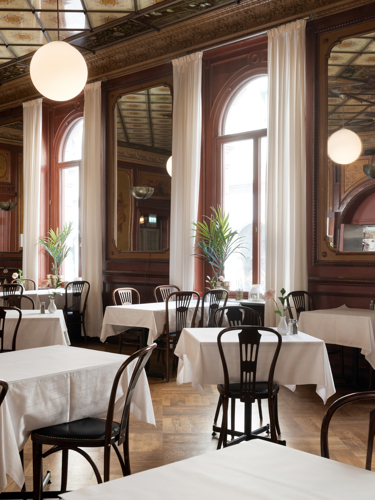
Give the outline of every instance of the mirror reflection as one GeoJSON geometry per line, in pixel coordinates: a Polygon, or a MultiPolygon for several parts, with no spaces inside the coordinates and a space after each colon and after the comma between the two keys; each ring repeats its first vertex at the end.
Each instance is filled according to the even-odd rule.
{"type": "Polygon", "coordinates": [[[0,210],[0,252],[14,252],[19,251],[21,246],[20,237],[22,230],[22,181],[23,159],[23,122],[21,118],[19,121],[6,124],[0,126],[0,202],[9,202],[16,203],[16,206],[10,205],[11,211],[0,210]]]}
{"type": "Polygon", "coordinates": [[[341,165],[328,158],[327,207],[327,235],[330,246],[342,251],[375,251],[375,182],[371,176],[372,166],[375,162],[375,33],[367,33],[348,38],[333,47],[328,60],[328,136],[344,127],[356,133],[362,141],[362,152],[358,159],[347,165],[341,165]]]}
{"type": "Polygon", "coordinates": [[[172,153],[172,96],[170,86],[164,85],[126,94],[117,100],[115,108],[115,174],[114,179],[115,187],[114,225],[115,245],[121,251],[163,251],[169,247],[169,230],[171,187],[171,178],[166,171],[166,163],[172,153]],[[133,190],[133,196],[130,190],[136,186],[153,188],[153,193],[146,198],[140,195],[148,190],[133,190]]]}

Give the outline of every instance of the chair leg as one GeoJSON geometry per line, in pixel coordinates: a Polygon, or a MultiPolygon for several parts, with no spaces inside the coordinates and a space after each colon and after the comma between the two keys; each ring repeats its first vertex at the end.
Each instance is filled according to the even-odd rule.
{"type": "Polygon", "coordinates": [[[87,337],[86,333],[85,324],[84,318],[83,317],[82,324],[84,334],[84,338],[86,345],[87,343],[87,337]]]}
{"type": "Polygon", "coordinates": [[[42,496],[42,445],[38,443],[33,442],[33,500],[41,500],[42,496]]]}
{"type": "Polygon", "coordinates": [[[257,400],[258,404],[258,408],[259,416],[261,423],[263,420],[263,416],[262,411],[261,400],[259,399],[257,400]]]}
{"type": "Polygon", "coordinates": [[[108,482],[110,478],[110,462],[111,448],[113,448],[109,445],[104,447],[104,482],[108,482]]]}
{"type": "Polygon", "coordinates": [[[270,421],[271,441],[277,443],[277,436],[275,422],[275,412],[273,398],[269,396],[268,401],[269,413],[270,421]]]}
{"type": "Polygon", "coordinates": [[[121,354],[122,348],[122,332],[120,332],[119,337],[119,354],[121,354]]]}
{"type": "Polygon", "coordinates": [[[169,342],[170,341],[166,342],[166,382],[169,382],[170,362],[169,357],[170,349],[169,342]]]}
{"type": "Polygon", "coordinates": [[[222,406],[222,397],[220,394],[218,401],[214,418],[214,425],[218,424],[217,423],[218,418],[221,406],[222,406]]]}
{"type": "Polygon", "coordinates": [[[61,485],[61,492],[63,493],[67,492],[67,488],[68,468],[68,453],[69,453],[68,449],[63,449],[62,452],[62,464],[61,485]]]}
{"type": "Polygon", "coordinates": [[[371,410],[370,415],[369,431],[368,440],[367,450],[366,463],[366,469],[371,471],[371,467],[373,450],[373,445],[375,434],[375,410],[371,410]]]}
{"type": "Polygon", "coordinates": [[[278,397],[276,394],[274,404],[275,423],[275,424],[277,435],[281,435],[281,433],[278,416],[278,397]]]}
{"type": "Polygon", "coordinates": [[[369,383],[368,390],[372,390],[373,373],[373,369],[371,365],[369,367],[369,383]]]}
{"type": "Polygon", "coordinates": [[[231,432],[232,440],[234,439],[235,435],[234,436],[235,426],[235,408],[236,402],[235,398],[231,398],[231,432]]]}
{"type": "Polygon", "coordinates": [[[225,447],[227,446],[227,435],[228,413],[228,407],[229,399],[225,397],[222,398],[223,411],[221,427],[218,444],[217,449],[220,449],[222,445],[225,447]]]}

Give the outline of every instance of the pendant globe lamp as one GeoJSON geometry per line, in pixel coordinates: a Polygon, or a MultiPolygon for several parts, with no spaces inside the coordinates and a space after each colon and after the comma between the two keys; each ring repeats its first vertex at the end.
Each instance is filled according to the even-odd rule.
{"type": "Polygon", "coordinates": [[[354,132],[343,127],[331,135],[328,140],[328,155],[334,163],[345,165],[353,162],[361,155],[362,149],[362,143],[360,137],[354,132]]]}
{"type": "Polygon", "coordinates": [[[84,58],[78,50],[69,44],[60,40],[60,23],[59,0],[57,0],[57,41],[53,41],[39,48],[33,56],[30,65],[30,76],[33,83],[37,90],[44,96],[52,100],[59,101],[66,101],[71,99],[80,93],[83,89],[86,83],[88,75],[87,65],[84,58]]]}

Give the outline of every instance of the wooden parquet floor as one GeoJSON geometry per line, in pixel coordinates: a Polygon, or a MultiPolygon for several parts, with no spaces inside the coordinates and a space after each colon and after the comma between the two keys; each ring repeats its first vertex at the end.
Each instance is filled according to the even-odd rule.
{"type": "MultiPolygon", "coordinates": [[[[218,397],[215,386],[207,386],[205,394],[201,395],[188,384],[178,386],[174,380],[167,384],[159,379],[149,378],[150,385],[156,420],[156,427],[139,421],[131,416],[130,429],[130,445],[132,474],[215,450],[218,436],[212,438],[212,425],[218,397]]],[[[287,442],[287,446],[320,456],[320,427],[326,407],[315,391],[315,386],[298,386],[294,393],[284,387],[280,388],[279,403],[279,415],[282,437],[287,442]]],[[[365,466],[369,412],[375,405],[367,403],[346,407],[337,413],[332,423],[330,435],[330,458],[362,468],[365,466]]],[[[82,457],[75,453],[70,453],[68,488],[73,489],[97,483],[90,467],[82,457]]],[[[52,470],[53,483],[50,489],[58,489],[60,484],[60,454],[55,454],[44,461],[44,470],[52,470]]],[[[32,481],[31,445],[29,440],[25,449],[25,468],[27,489],[31,489],[32,481]]],[[[91,341],[86,347],[117,352],[117,345],[91,341]]],[[[113,452],[111,467],[111,480],[122,476],[116,457],[113,452]]],[[[90,454],[99,465],[99,469],[103,471],[103,455],[101,450],[91,450],[90,454]]],[[[328,401],[331,403],[340,396],[353,392],[349,387],[338,388],[336,394],[328,401]]],[[[240,405],[237,403],[236,418],[236,428],[240,429],[243,421],[240,405]]],[[[256,405],[253,407],[253,425],[257,426],[260,421],[256,405]]],[[[17,487],[10,479],[6,491],[17,491],[17,487]]],[[[269,421],[267,407],[263,402],[264,423],[269,421]]],[[[152,371],[157,371],[156,361],[152,360],[152,371]]],[[[375,472],[375,456],[372,463],[375,472]]]]}

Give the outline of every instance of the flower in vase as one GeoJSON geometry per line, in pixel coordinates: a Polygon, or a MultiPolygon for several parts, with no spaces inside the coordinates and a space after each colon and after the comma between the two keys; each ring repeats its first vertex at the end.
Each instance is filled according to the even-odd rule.
{"type": "Polygon", "coordinates": [[[282,306],[282,311],[284,312],[281,312],[278,304],[276,300],[275,299],[275,290],[271,288],[271,289],[267,290],[267,291],[264,295],[265,300],[273,300],[276,306],[276,310],[273,312],[281,317],[285,315],[283,314],[292,307],[285,306],[286,298],[287,295],[285,290],[283,287],[280,291],[280,295],[281,294],[278,298],[282,306]]]}
{"type": "Polygon", "coordinates": [[[18,273],[16,272],[15,271],[12,275],[12,279],[17,279],[18,277],[18,273]]]}

